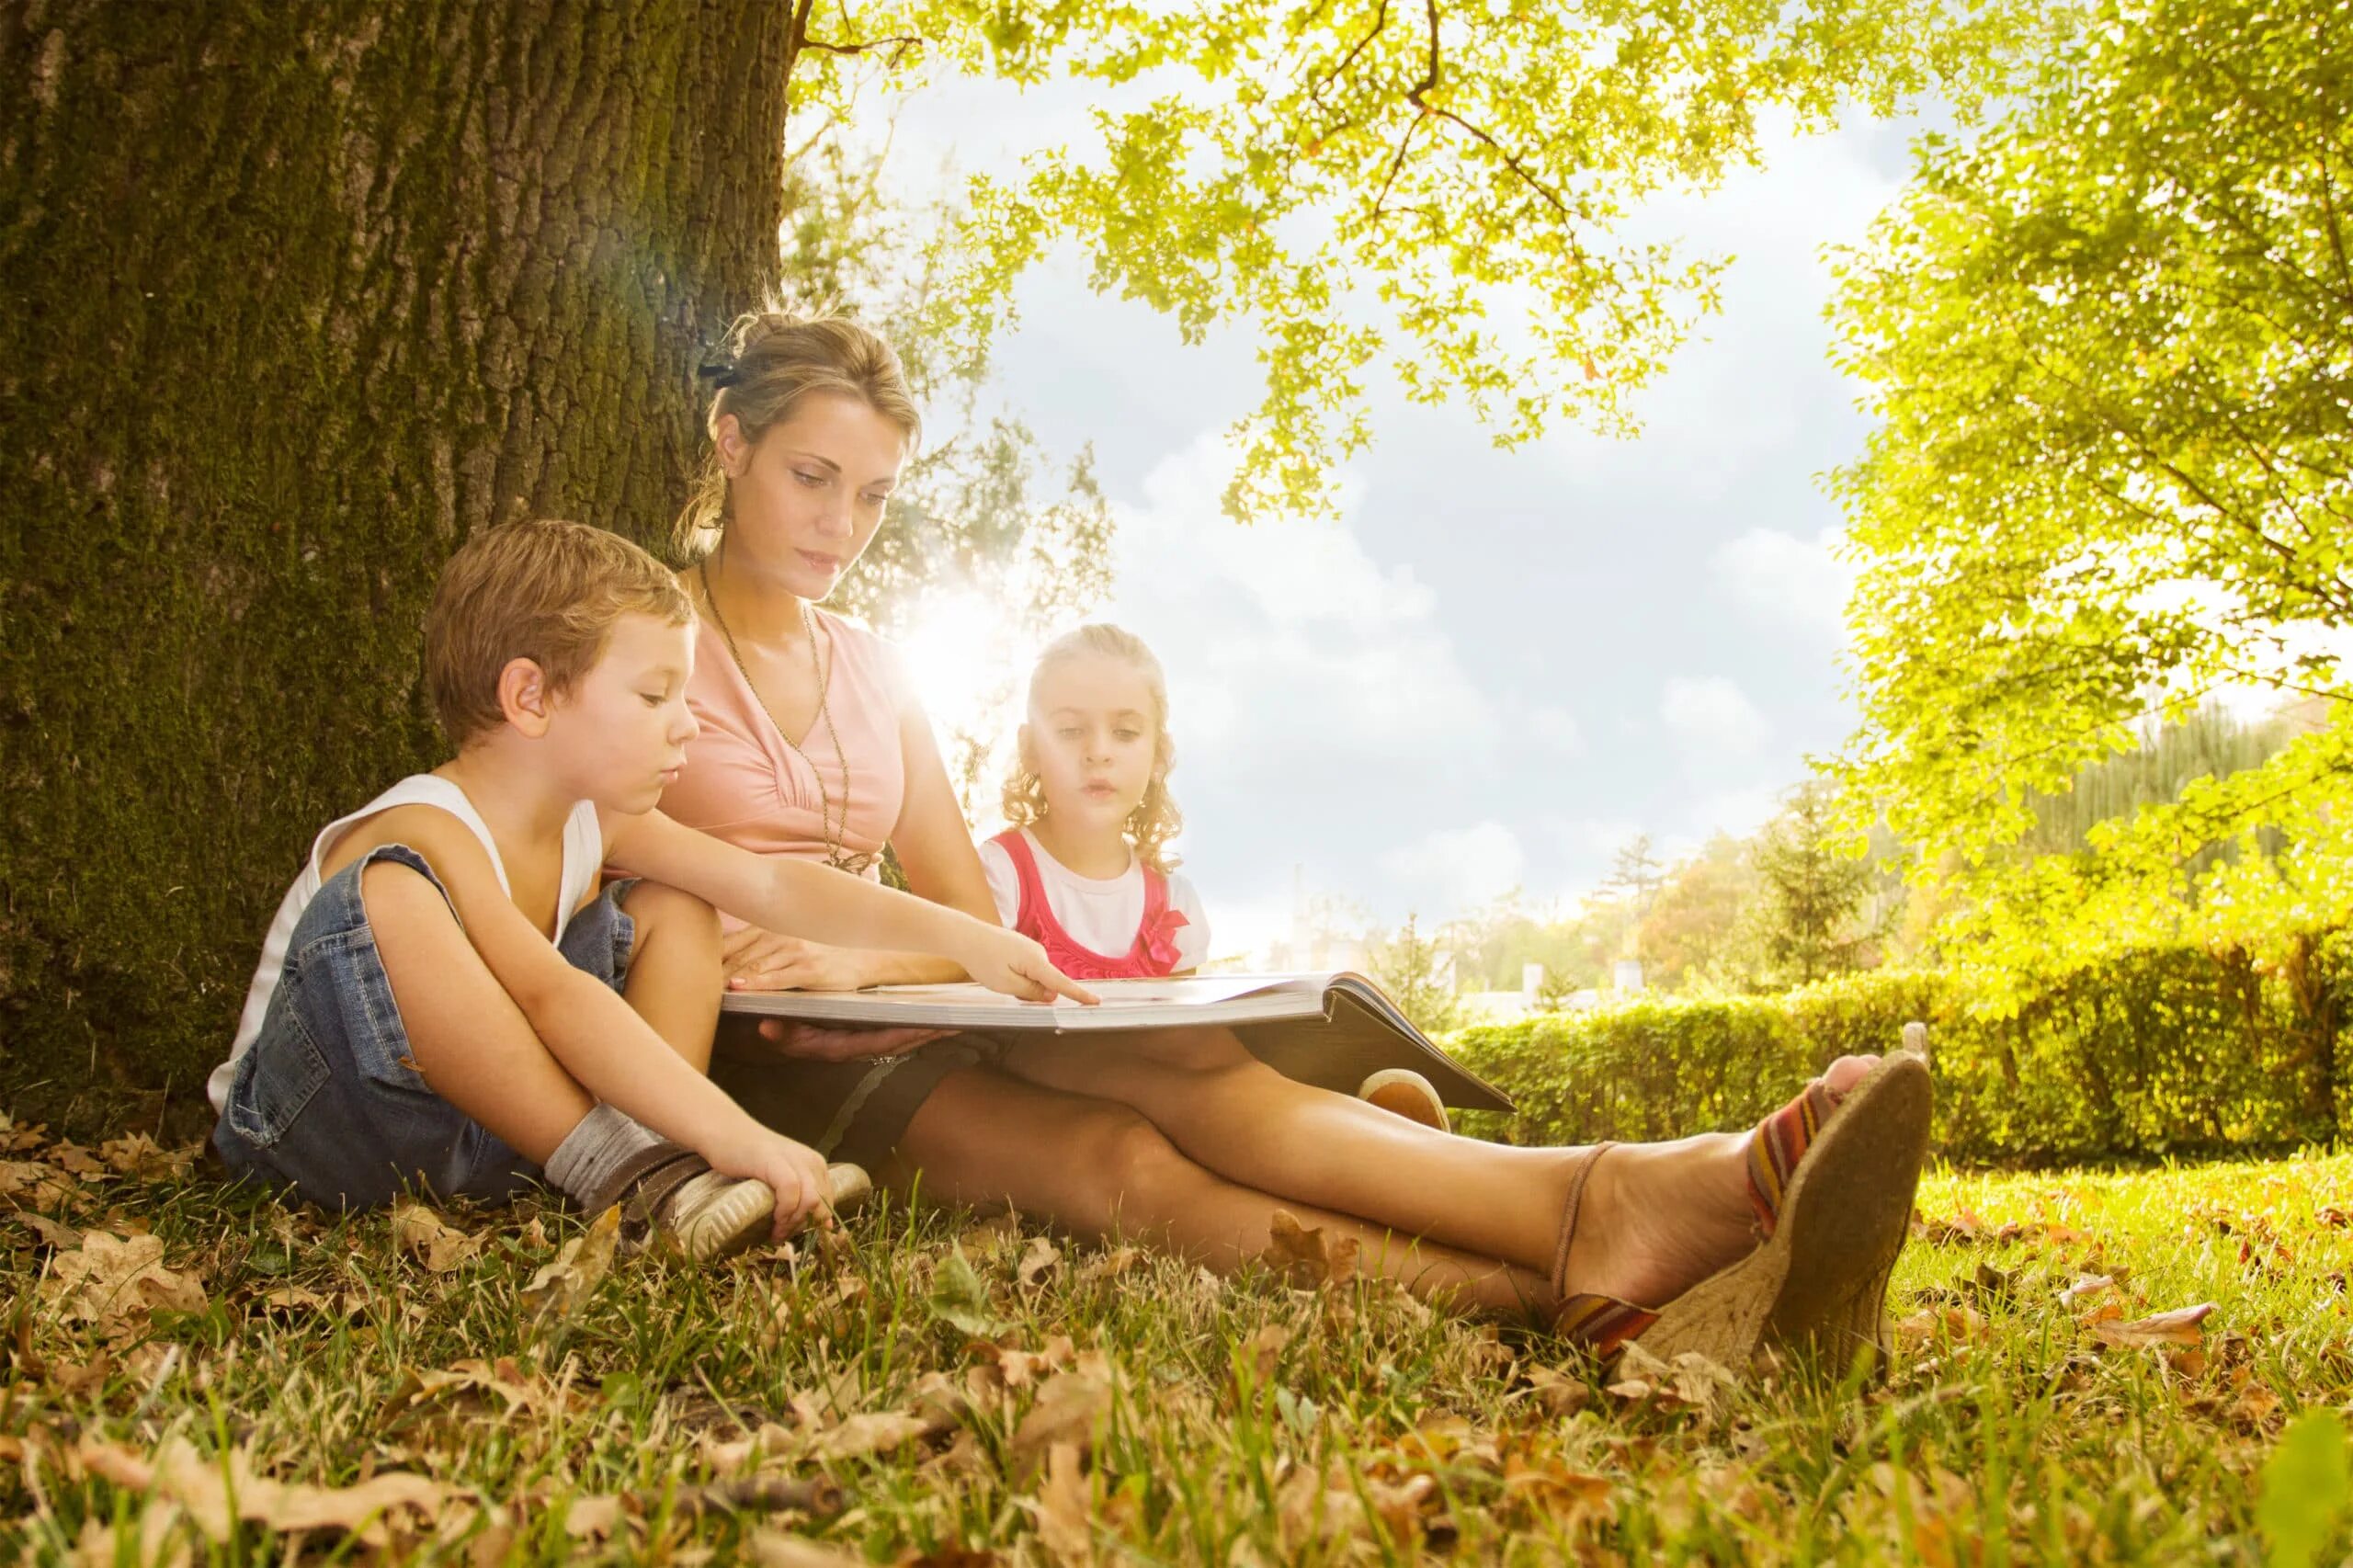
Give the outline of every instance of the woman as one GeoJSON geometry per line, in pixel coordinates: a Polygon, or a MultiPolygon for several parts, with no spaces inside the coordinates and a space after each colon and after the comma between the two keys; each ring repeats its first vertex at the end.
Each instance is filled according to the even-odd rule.
{"type": "MultiPolygon", "coordinates": [[[[1265,1252],[1278,1211],[1360,1243],[1367,1266],[1428,1297],[1476,1311],[1531,1311],[1604,1352],[1649,1328],[1652,1347],[1743,1361],[1760,1334],[1879,1342],[1886,1274],[1901,1244],[1927,1137],[1927,1081],[1916,1062],[1846,1058],[1753,1135],[1707,1135],[1663,1144],[1535,1150],[1456,1138],[1270,1072],[1222,1029],[1165,1033],[1119,1052],[1053,1040],[1008,1045],[977,1036],[754,1028],[732,1017],[713,1048],[712,1076],[757,1116],[829,1155],[869,1165],[884,1182],[951,1202],[1007,1203],[1084,1237],[1138,1234],[1224,1271],[1265,1252]]],[[[680,524],[681,576],[703,617],[689,696],[702,730],[662,808],[679,820],[763,852],[809,856],[868,876],[887,842],[917,894],[994,919],[986,881],[920,703],[885,642],[819,608],[873,537],[920,422],[891,348],[854,322],[796,320],[770,311],[737,322],[715,377],[710,465],[680,524]]],[[[962,977],[916,955],[846,952],[740,929],[728,937],[732,972],[752,985],[821,988],[962,977]]]]}

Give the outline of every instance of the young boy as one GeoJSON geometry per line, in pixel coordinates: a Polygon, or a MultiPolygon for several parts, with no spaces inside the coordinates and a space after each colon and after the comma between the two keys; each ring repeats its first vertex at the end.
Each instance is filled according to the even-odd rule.
{"type": "Polygon", "coordinates": [[[426,621],[428,694],[457,756],[427,774],[414,775],[322,832],[271,927],[229,1059],[210,1077],[218,1149],[233,1170],[289,1186],[325,1207],[383,1205],[412,1183],[444,1196],[502,1199],[537,1176],[594,1213],[613,1203],[699,1261],[788,1233],[824,1201],[826,1166],[814,1151],[765,1129],[703,1076],[722,985],[715,905],[768,929],[853,946],[934,952],[956,960],[977,982],[1017,996],[1091,1001],[1029,939],[818,865],[757,857],[672,822],[653,809],[698,729],[684,698],[694,653],[693,608],[669,572],[627,540],[577,523],[536,521],[480,531],[449,562],[426,621]],[[604,865],[649,880],[596,891],[604,865]]]}

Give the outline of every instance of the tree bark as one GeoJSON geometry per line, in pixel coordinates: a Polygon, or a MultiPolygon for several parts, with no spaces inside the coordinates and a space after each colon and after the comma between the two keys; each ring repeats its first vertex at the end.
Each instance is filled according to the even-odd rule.
{"type": "Polygon", "coordinates": [[[276,0],[0,0],[0,1102],[52,1109],[103,1084],[188,1093],[225,1050],[268,915],[320,825],[440,753],[417,678],[420,617],[440,563],[472,528],[528,514],[576,517],[654,541],[680,499],[697,440],[695,366],[732,315],[776,286],[790,14],[758,0],[370,0],[288,6],[276,0]]]}

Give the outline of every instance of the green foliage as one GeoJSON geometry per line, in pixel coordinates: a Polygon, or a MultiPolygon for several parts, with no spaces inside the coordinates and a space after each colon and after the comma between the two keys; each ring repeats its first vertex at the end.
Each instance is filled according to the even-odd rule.
{"type": "Polygon", "coordinates": [[[2316,1562],[2336,1527],[2353,1506],[2353,1460],[2343,1419],[2333,1410],[2309,1411],[2288,1427],[2262,1471],[2256,1521],[2268,1545],[2269,1568],[2307,1568],[2316,1562]]]}
{"type": "Polygon", "coordinates": [[[1735,1130],[1754,1123],[1837,1056],[1894,1050],[1905,1021],[1927,1022],[1937,1084],[1938,1147],[1949,1159],[1977,1161],[2093,1159],[2331,1141],[2342,1133],[2333,1080],[2353,956],[2341,946],[2307,950],[2302,968],[2263,970],[2246,953],[2174,949],[2123,955],[2066,975],[2000,1016],[1976,1009],[1968,982],[1951,973],[1889,971],[1850,976],[1773,996],[1638,1000],[1585,1015],[1552,1015],[1457,1033],[1449,1050],[1516,1099],[1514,1118],[1479,1119],[1487,1130],[1524,1143],[1668,1138],[1700,1128],[1735,1130]]]}
{"type": "Polygon", "coordinates": [[[1869,383],[1880,425],[1865,458],[1836,477],[1862,573],[1852,616],[1864,726],[1841,766],[1858,811],[1880,812],[1967,906],[1947,949],[1987,976],[2036,977],[2123,949],[2183,941],[2287,943],[2353,919],[2353,689],[2328,640],[2353,623],[2353,469],[2347,461],[2346,344],[2353,295],[2343,216],[2353,190],[2353,34],[2338,6],[2281,6],[2268,0],[2107,0],[2040,86],[1977,143],[1926,142],[1913,186],[1844,264],[1836,311],[1845,368],[1869,383]],[[2087,767],[2131,747],[2144,718],[2183,719],[2225,681],[2317,698],[2316,722],[2255,764],[2196,779],[2153,801],[2124,792],[2075,854],[2032,854],[2039,798],[2065,793],[2087,767]]]}
{"type": "Polygon", "coordinates": [[[1749,854],[1761,895],[1754,908],[1762,958],[1768,971],[1790,983],[1807,984],[1856,967],[1858,941],[1850,926],[1867,889],[1870,874],[1867,866],[1835,824],[1831,790],[1823,780],[1809,780],[1788,793],[1782,812],[1760,833],[1749,854]]]}
{"type": "Polygon", "coordinates": [[[1459,1027],[1463,1015],[1450,961],[1439,943],[1418,933],[1418,916],[1409,915],[1402,928],[1373,944],[1367,960],[1370,975],[1405,1016],[1427,1034],[1441,1034],[1459,1027]]]}
{"type": "Polygon", "coordinates": [[[1695,982],[1723,986],[1743,983],[1753,965],[1746,961],[1744,915],[1758,896],[1757,878],[1746,844],[1719,833],[1697,854],[1672,869],[1637,935],[1648,985],[1666,991],[1695,982]]]}
{"type": "Polygon", "coordinates": [[[1236,516],[1327,504],[1337,463],[1368,441],[1367,377],[1383,366],[1415,400],[1468,405],[1509,445],[1569,417],[1622,429],[1630,393],[1653,378],[1713,294],[1722,262],[1625,233],[1626,219],[1652,193],[1710,185],[1758,155],[1764,124],[1825,127],[1847,103],[1882,112],[1928,89],[1965,106],[2002,81],[2007,58],[2047,25],[2040,8],[2005,0],[1927,10],[1893,0],[1774,8],[1721,0],[1661,11],[1540,4],[1500,8],[1373,0],[1198,0],[1169,7],[1073,0],[1039,10],[951,0],[844,5],[795,66],[796,102],[840,106],[892,65],[1030,83],[1066,78],[1088,84],[1099,138],[1040,153],[1017,178],[973,177],[968,214],[937,250],[951,277],[937,321],[975,363],[1011,316],[1006,306],[1017,275],[1059,243],[1076,242],[1091,258],[1093,285],[1172,314],[1188,342],[1222,320],[1255,323],[1266,373],[1265,401],[1237,428],[1240,465],[1225,501],[1236,516]]]}

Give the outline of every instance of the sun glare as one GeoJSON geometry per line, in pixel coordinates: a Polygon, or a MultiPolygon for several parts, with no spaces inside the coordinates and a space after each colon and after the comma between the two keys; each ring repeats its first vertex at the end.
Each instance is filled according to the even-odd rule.
{"type": "Polygon", "coordinates": [[[957,587],[938,590],[919,599],[896,639],[910,678],[948,752],[951,774],[957,770],[960,751],[970,745],[997,748],[1017,725],[1020,687],[1032,650],[1020,617],[971,588],[957,587]]]}

